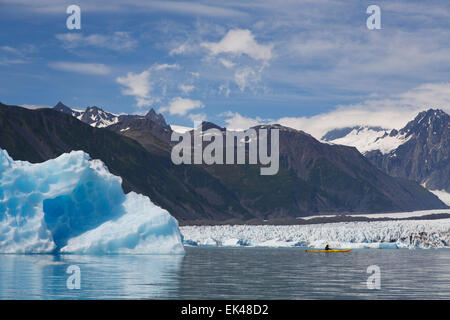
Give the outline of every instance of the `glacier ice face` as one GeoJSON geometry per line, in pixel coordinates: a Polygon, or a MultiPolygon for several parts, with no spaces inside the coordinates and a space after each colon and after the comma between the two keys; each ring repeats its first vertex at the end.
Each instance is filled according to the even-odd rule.
{"type": "Polygon", "coordinates": [[[180,228],[185,243],[190,245],[207,246],[213,243],[217,246],[242,246],[265,247],[299,247],[324,248],[327,241],[332,248],[359,248],[386,249],[409,248],[435,248],[450,247],[450,219],[437,219],[435,220],[412,220],[357,222],[334,223],[303,225],[261,225],[185,226],[180,228]]]}
{"type": "Polygon", "coordinates": [[[132,193],[125,195],[122,190],[120,177],[112,175],[101,161],[90,159],[89,155],[81,151],[73,151],[37,165],[22,161],[13,161],[5,150],[0,150],[0,253],[33,253],[56,252],[63,248],[65,252],[75,252],[91,253],[133,252],[142,253],[183,253],[183,248],[177,222],[168,212],[156,206],[146,197],[132,193]],[[119,224],[124,225],[123,230],[119,230],[119,224]],[[116,224],[115,228],[110,226],[116,224]]]}

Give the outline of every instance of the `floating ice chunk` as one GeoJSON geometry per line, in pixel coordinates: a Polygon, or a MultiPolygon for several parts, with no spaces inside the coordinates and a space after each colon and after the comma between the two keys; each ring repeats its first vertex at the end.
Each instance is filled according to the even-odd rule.
{"type": "Polygon", "coordinates": [[[167,211],[154,205],[147,197],[131,192],[127,196],[124,206],[127,213],[117,219],[108,221],[98,227],[68,241],[67,245],[61,249],[61,253],[79,253],[86,254],[109,253],[126,253],[143,254],[166,253],[183,253],[184,251],[181,241],[181,237],[178,231],[178,223],[167,211]]]}
{"type": "MultiPolygon", "coordinates": [[[[23,161],[13,161],[5,150],[0,150],[0,253],[35,253],[56,252],[67,245],[70,238],[88,239],[81,236],[91,230],[98,230],[92,234],[98,236],[100,231],[104,240],[108,239],[109,247],[103,247],[97,243],[97,253],[102,248],[107,252],[131,252],[133,248],[140,252],[156,252],[159,247],[159,253],[179,252],[182,247],[177,222],[168,212],[153,205],[148,198],[133,193],[125,195],[122,190],[120,177],[112,175],[101,161],[90,159],[89,155],[81,151],[73,151],[43,163],[33,164],[23,161]],[[99,227],[109,221],[119,221],[128,227],[121,235],[113,228],[99,227]],[[137,224],[138,232],[132,235],[134,229],[130,229],[130,225],[133,221],[137,224]],[[121,236],[126,233],[129,237],[126,241],[121,236]],[[160,242],[167,239],[168,243],[160,242]]],[[[79,244],[72,242],[80,252],[92,252],[79,244]]],[[[96,245],[91,244],[90,248],[96,245]]]]}
{"type": "Polygon", "coordinates": [[[205,246],[218,246],[218,242],[215,239],[211,238],[207,238],[200,242],[200,245],[205,246]]]}
{"type": "Polygon", "coordinates": [[[235,238],[229,238],[231,239],[227,239],[222,242],[222,246],[233,247],[245,245],[241,239],[235,238]]]}
{"type": "Polygon", "coordinates": [[[198,246],[198,243],[194,241],[190,240],[184,240],[183,243],[184,245],[189,246],[198,246]]]}
{"type": "Polygon", "coordinates": [[[275,247],[273,248],[280,247],[291,247],[295,245],[295,243],[290,241],[281,241],[277,239],[272,239],[259,243],[257,243],[253,246],[258,247],[275,247]]]}

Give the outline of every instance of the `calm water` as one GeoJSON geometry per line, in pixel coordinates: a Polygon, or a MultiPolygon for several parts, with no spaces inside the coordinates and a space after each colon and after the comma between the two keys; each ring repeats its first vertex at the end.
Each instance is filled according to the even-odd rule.
{"type": "Polygon", "coordinates": [[[0,255],[0,299],[7,299],[392,299],[450,299],[450,250],[354,250],[350,253],[324,254],[307,254],[300,248],[275,249],[249,248],[187,248],[185,256],[149,256],[123,255],[119,256],[33,255],[0,255]],[[381,290],[367,290],[366,281],[370,275],[366,272],[369,265],[378,265],[381,270],[381,290]],[[81,271],[81,290],[67,290],[66,280],[70,275],[66,271],[69,265],[78,265],[81,271]]]}

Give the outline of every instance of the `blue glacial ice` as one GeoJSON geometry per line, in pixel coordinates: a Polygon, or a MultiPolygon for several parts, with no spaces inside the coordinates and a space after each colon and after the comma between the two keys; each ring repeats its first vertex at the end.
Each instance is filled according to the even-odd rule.
{"type": "Polygon", "coordinates": [[[81,151],[74,151],[62,155],[55,159],[37,164],[12,160],[5,150],[0,149],[0,253],[48,253],[52,252],[75,253],[184,253],[183,247],[177,221],[165,210],[153,204],[149,198],[135,193],[124,194],[121,185],[121,178],[111,174],[101,160],[91,160],[88,154],[81,151]]]}

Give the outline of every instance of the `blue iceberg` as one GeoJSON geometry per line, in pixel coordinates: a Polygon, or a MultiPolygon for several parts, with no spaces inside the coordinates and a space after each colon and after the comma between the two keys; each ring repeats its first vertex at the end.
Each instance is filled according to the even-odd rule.
{"type": "Polygon", "coordinates": [[[184,252],[177,221],[165,210],[153,204],[149,198],[132,192],[124,194],[121,185],[122,179],[111,174],[105,165],[99,160],[91,160],[88,154],[81,151],[73,151],[39,164],[33,164],[23,161],[13,161],[5,150],[0,149],[0,253],[53,253],[51,252],[92,254],[103,253],[151,253],[160,254],[184,252]]]}

